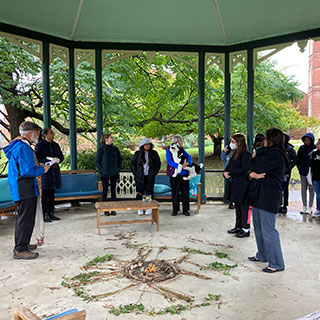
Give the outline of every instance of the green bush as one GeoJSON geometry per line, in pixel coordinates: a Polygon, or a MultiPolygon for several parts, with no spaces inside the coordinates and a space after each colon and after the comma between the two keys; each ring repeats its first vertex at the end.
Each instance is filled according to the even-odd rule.
{"type": "MultiPolygon", "coordinates": [[[[96,151],[90,150],[82,150],[77,152],[77,168],[80,170],[96,170],[95,158],[96,156],[96,151]]],[[[120,149],[120,152],[123,158],[121,171],[122,170],[130,170],[130,162],[133,155],[132,154],[128,149],[122,148],[124,149],[120,149]]],[[[70,165],[70,154],[66,155],[65,154],[65,158],[61,165],[62,169],[69,170],[70,170],[71,166],[70,165]]]]}

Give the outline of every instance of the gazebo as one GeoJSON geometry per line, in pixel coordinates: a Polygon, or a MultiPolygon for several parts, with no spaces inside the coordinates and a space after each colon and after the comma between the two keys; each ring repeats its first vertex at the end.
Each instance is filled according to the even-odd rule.
{"type": "Polygon", "coordinates": [[[239,63],[245,64],[248,72],[247,101],[247,134],[249,147],[251,148],[254,134],[253,126],[254,104],[254,70],[258,63],[296,41],[303,52],[309,38],[317,40],[320,35],[320,2],[316,0],[297,1],[299,0],[268,1],[232,0],[227,1],[211,0],[166,0],[162,1],[150,0],[74,0],[66,1],[58,0],[10,1],[0,0],[0,35],[6,37],[30,52],[30,47],[26,46],[26,41],[36,44],[36,49],[31,51],[41,59],[43,78],[44,126],[50,126],[51,117],[50,110],[50,92],[49,69],[50,62],[58,56],[68,65],[69,87],[69,110],[71,169],[77,169],[76,123],[75,118],[75,67],[84,60],[91,62],[96,71],[96,107],[97,133],[100,137],[103,129],[102,106],[102,71],[105,65],[116,60],[108,58],[108,53],[118,53],[117,60],[141,52],[160,52],[182,60],[185,55],[196,55],[197,59],[194,66],[198,71],[198,117],[199,161],[204,163],[204,82],[206,66],[215,62],[225,73],[224,111],[225,141],[230,139],[230,77],[234,66],[239,63]],[[266,55],[260,53],[267,50],[266,55]]]}

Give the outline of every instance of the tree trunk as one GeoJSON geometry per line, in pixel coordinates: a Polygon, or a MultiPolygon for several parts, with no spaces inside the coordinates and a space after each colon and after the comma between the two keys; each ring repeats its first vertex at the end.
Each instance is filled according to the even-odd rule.
{"type": "Polygon", "coordinates": [[[212,139],[214,144],[213,149],[213,157],[216,158],[220,159],[222,144],[223,137],[221,137],[216,134],[212,136],[212,139]]]}
{"type": "Polygon", "coordinates": [[[11,140],[18,136],[19,134],[19,127],[22,122],[25,121],[25,114],[24,110],[16,107],[16,106],[9,104],[5,104],[6,112],[7,110],[8,119],[10,126],[11,132],[11,140]]]}

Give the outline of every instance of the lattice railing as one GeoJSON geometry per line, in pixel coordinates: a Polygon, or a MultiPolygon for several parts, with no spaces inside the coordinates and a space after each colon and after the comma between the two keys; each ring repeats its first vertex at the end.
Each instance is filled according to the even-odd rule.
{"type": "MultiPolygon", "coordinates": [[[[222,198],[224,194],[224,180],[223,176],[222,171],[214,170],[206,171],[206,195],[207,199],[214,198],[222,198]]],[[[117,184],[117,197],[121,199],[132,199],[136,197],[136,188],[133,174],[130,172],[120,172],[120,178],[117,184]]]]}

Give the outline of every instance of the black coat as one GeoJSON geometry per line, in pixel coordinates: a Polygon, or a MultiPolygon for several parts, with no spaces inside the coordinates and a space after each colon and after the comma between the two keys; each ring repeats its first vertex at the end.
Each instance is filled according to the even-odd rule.
{"type": "Polygon", "coordinates": [[[249,166],[249,172],[266,173],[265,178],[259,179],[252,179],[251,181],[247,197],[248,204],[254,207],[277,214],[281,203],[282,191],[282,183],[284,179],[285,169],[288,162],[285,155],[279,148],[273,147],[262,147],[257,150],[256,157],[251,159],[249,166]]]}
{"type": "Polygon", "coordinates": [[[98,169],[100,176],[100,178],[109,178],[119,176],[119,173],[121,168],[122,162],[122,158],[119,150],[116,146],[112,145],[102,144],[98,149],[95,160],[96,165],[98,169]]]}
{"type": "Polygon", "coordinates": [[[291,172],[294,167],[297,163],[298,161],[298,157],[294,149],[293,145],[289,144],[288,143],[286,150],[286,154],[289,162],[286,167],[285,172],[286,175],[291,175],[291,172]]]}
{"type": "Polygon", "coordinates": [[[229,172],[230,176],[231,176],[228,193],[228,199],[232,202],[238,202],[245,203],[245,194],[249,183],[247,178],[248,170],[248,165],[251,158],[251,153],[247,150],[246,150],[240,154],[237,159],[231,158],[224,172],[229,172]]]}
{"type": "MultiPolygon", "coordinates": [[[[145,158],[140,149],[139,150],[135,152],[131,161],[131,170],[134,175],[135,179],[135,181],[142,183],[144,182],[144,168],[145,158]]],[[[161,161],[158,154],[155,150],[151,149],[147,152],[149,152],[149,171],[148,176],[151,178],[155,177],[158,173],[160,169],[161,165],[161,161]]]]}
{"type": "MultiPolygon", "coordinates": [[[[49,161],[46,157],[59,158],[60,163],[65,159],[61,151],[60,147],[56,142],[52,141],[53,142],[47,142],[46,140],[42,140],[35,146],[35,152],[39,163],[44,163],[49,161]]],[[[42,189],[47,190],[51,190],[61,188],[61,179],[60,168],[58,164],[53,164],[47,173],[43,174],[41,177],[42,189]]]]}

